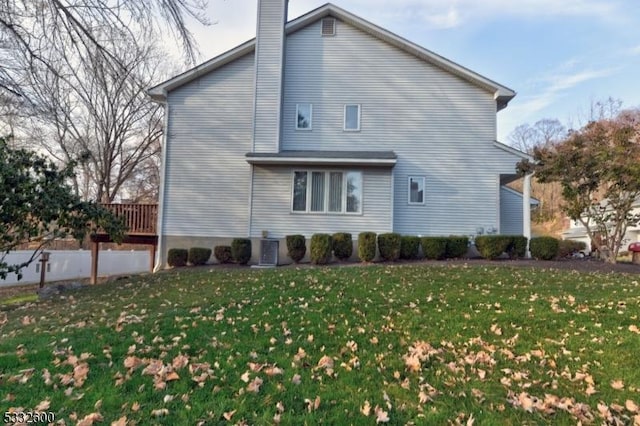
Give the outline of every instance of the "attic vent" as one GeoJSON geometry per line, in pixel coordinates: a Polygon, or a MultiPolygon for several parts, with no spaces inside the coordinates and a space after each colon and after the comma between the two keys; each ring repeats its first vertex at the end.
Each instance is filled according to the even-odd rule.
{"type": "Polygon", "coordinates": [[[321,32],[322,30],[322,36],[334,36],[335,34],[336,26],[336,22],[335,18],[326,18],[322,19],[321,32]]]}
{"type": "Polygon", "coordinates": [[[263,239],[261,241],[260,260],[259,264],[263,266],[278,266],[278,261],[279,241],[270,239],[263,239]]]}

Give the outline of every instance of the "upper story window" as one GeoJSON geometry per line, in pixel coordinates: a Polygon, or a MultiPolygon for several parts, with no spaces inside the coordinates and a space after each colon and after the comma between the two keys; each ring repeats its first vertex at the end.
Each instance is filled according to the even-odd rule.
{"type": "Polygon", "coordinates": [[[360,109],[361,109],[359,104],[347,104],[344,108],[344,131],[360,131],[360,109]]]}
{"type": "Polygon", "coordinates": [[[312,130],[312,104],[307,103],[305,104],[296,104],[296,130],[312,130]]]}
{"type": "Polygon", "coordinates": [[[421,176],[409,176],[408,181],[408,204],[413,205],[421,205],[425,204],[425,178],[421,176]]]}
{"type": "Polygon", "coordinates": [[[298,213],[322,213],[345,214],[362,214],[363,180],[361,171],[298,171],[293,172],[292,211],[298,213]]]}

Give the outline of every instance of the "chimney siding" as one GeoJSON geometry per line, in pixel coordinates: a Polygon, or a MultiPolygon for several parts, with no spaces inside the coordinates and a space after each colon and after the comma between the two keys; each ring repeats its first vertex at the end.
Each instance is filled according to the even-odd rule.
{"type": "Polygon", "coordinates": [[[287,6],[288,0],[258,0],[257,34],[255,64],[255,94],[253,140],[253,152],[274,153],[279,152],[281,132],[281,120],[284,60],[284,49],[285,37],[284,30],[287,19],[287,6]]]}

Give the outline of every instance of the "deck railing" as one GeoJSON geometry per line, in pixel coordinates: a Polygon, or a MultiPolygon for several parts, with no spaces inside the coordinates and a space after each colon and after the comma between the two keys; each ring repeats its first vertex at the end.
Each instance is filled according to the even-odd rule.
{"type": "Polygon", "coordinates": [[[102,206],[108,209],[118,217],[123,218],[128,229],[126,232],[127,235],[155,235],[158,215],[158,204],[127,204],[113,203],[111,204],[102,204],[102,206]]]}

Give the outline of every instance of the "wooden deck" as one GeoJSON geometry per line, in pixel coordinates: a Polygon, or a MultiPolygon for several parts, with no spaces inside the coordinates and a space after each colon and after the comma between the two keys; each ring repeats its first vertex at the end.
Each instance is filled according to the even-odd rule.
{"type": "MultiPolygon", "coordinates": [[[[150,246],[150,271],[153,271],[158,240],[157,230],[158,208],[158,204],[129,204],[113,203],[101,205],[114,213],[116,217],[123,218],[127,229],[122,242],[129,244],[141,244],[150,246]]],[[[95,284],[97,280],[99,244],[113,241],[109,235],[99,231],[91,235],[92,246],[91,283],[95,284]]]]}

